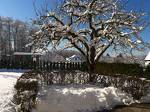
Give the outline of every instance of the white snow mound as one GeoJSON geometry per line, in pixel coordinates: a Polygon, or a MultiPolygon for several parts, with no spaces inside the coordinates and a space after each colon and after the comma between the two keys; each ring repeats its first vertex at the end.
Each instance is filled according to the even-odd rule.
{"type": "Polygon", "coordinates": [[[0,72],[0,112],[12,112],[12,107],[11,109],[10,103],[13,97],[14,93],[14,86],[17,80],[17,78],[18,78],[20,77],[22,73],[10,72],[0,72]]]}
{"type": "Polygon", "coordinates": [[[50,86],[41,90],[39,96],[39,100],[36,106],[37,110],[33,110],[33,112],[91,112],[101,110],[105,108],[110,109],[116,105],[121,105],[134,103],[131,97],[129,97],[124,93],[123,93],[116,88],[113,87],[101,88],[97,86],[89,85],[75,85],[61,86],[57,86],[51,85],[53,86],[50,86]]]}

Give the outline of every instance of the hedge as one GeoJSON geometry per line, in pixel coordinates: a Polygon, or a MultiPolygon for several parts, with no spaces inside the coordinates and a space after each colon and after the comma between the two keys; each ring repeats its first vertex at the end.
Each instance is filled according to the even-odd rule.
{"type": "Polygon", "coordinates": [[[146,67],[144,73],[144,77],[148,79],[150,79],[150,65],[146,67]]]}
{"type": "Polygon", "coordinates": [[[117,63],[106,63],[102,62],[104,63],[98,63],[96,66],[96,73],[106,75],[121,75],[136,76],[143,77],[144,75],[143,67],[138,64],[133,64],[117,63]]]}

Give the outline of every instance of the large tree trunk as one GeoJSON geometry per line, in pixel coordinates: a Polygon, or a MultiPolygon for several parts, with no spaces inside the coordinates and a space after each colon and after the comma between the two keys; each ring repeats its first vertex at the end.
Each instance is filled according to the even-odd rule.
{"type": "Polygon", "coordinates": [[[92,82],[90,83],[94,82],[95,78],[95,67],[96,67],[95,63],[89,64],[89,68],[88,66],[89,72],[89,82],[92,82]]]}
{"type": "Polygon", "coordinates": [[[93,47],[92,45],[90,49],[89,61],[88,65],[89,75],[90,75],[89,78],[89,82],[93,83],[95,79],[95,71],[96,65],[94,60],[96,52],[94,45],[93,47]]]}

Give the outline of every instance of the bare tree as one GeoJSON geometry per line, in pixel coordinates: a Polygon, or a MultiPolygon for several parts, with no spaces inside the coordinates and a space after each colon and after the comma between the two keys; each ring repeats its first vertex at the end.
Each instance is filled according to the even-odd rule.
{"type": "Polygon", "coordinates": [[[13,54],[12,53],[12,26],[13,22],[12,18],[7,17],[6,19],[7,31],[7,37],[4,38],[7,38],[8,46],[7,50],[9,55],[13,54]]]}
{"type": "Polygon", "coordinates": [[[0,17],[0,48],[1,56],[3,55],[5,58],[7,54],[8,55],[10,56],[14,53],[12,52],[30,52],[32,48],[26,47],[27,46],[25,45],[30,43],[30,40],[28,39],[32,32],[31,29],[32,31],[31,25],[25,22],[18,20],[13,20],[12,18],[8,17],[0,17]]]}
{"type": "Polygon", "coordinates": [[[66,0],[59,6],[59,10],[49,12],[48,10],[35,21],[33,22],[39,26],[40,30],[33,35],[34,39],[34,45],[38,48],[44,48],[51,44],[58,45],[62,42],[66,42],[62,40],[67,40],[67,44],[67,48],[73,47],[80,51],[86,59],[90,74],[90,81],[94,81],[94,76],[92,73],[94,72],[96,63],[97,63],[102,55],[111,47],[115,49],[118,47],[122,47],[128,49],[134,49],[141,50],[145,44],[139,34],[144,30],[145,26],[142,22],[144,15],[143,13],[140,13],[123,9],[120,4],[123,3],[123,0],[66,0]]]}
{"type": "Polygon", "coordinates": [[[12,19],[8,17],[6,18],[1,17],[1,49],[2,55],[5,54],[10,54],[11,50],[11,27],[12,19]]]}
{"type": "Polygon", "coordinates": [[[0,16],[0,60],[1,58],[2,48],[3,50],[2,46],[3,42],[2,44],[2,20],[0,16]]]}
{"type": "Polygon", "coordinates": [[[28,45],[29,41],[28,40],[30,29],[28,26],[28,23],[23,22],[19,20],[16,20],[14,23],[14,27],[13,25],[14,30],[13,35],[14,33],[14,51],[21,52],[29,52],[30,50],[29,49],[25,47],[27,43],[28,45]]]}

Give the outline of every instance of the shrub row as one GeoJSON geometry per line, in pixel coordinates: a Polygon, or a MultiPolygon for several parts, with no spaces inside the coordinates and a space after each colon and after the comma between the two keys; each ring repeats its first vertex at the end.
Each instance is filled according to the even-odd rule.
{"type": "Polygon", "coordinates": [[[144,77],[148,79],[150,79],[150,65],[146,67],[144,71],[144,77]]]}
{"type": "MultiPolygon", "coordinates": [[[[16,105],[19,105],[17,112],[32,112],[32,109],[35,108],[36,104],[36,99],[39,89],[44,86],[47,85],[60,84],[58,85],[65,84],[83,84],[87,84],[88,83],[89,73],[85,72],[77,71],[46,71],[34,70],[23,74],[17,81],[16,86],[15,84],[16,93],[14,96],[14,101],[16,105]]],[[[133,98],[137,100],[140,100],[142,96],[149,94],[147,93],[148,89],[150,86],[150,82],[149,82],[145,80],[141,80],[140,78],[121,76],[107,76],[96,74],[95,81],[91,84],[96,84],[97,86],[104,87],[112,86],[116,87],[129,94],[132,95],[133,98]]]]}
{"type": "Polygon", "coordinates": [[[150,66],[149,66],[146,68],[145,68],[138,64],[133,64],[117,63],[98,63],[96,67],[96,73],[106,75],[125,75],[129,76],[142,77],[149,78],[150,80],[150,66]]]}

